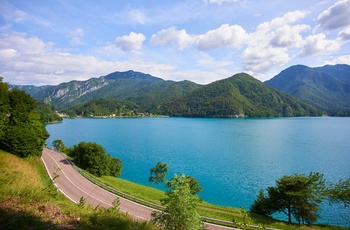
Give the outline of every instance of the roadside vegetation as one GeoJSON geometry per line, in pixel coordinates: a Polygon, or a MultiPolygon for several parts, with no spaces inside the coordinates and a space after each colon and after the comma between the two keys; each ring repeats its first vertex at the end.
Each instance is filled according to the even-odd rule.
{"type": "Polygon", "coordinates": [[[73,203],[56,190],[48,176],[40,158],[35,157],[22,159],[8,153],[0,151],[0,229],[84,229],[120,229],[124,230],[131,229],[138,229],[153,230],[157,229],[154,225],[144,222],[135,222],[129,217],[119,212],[118,206],[107,209],[99,208],[94,208],[83,203],[79,204],[73,203]]]}

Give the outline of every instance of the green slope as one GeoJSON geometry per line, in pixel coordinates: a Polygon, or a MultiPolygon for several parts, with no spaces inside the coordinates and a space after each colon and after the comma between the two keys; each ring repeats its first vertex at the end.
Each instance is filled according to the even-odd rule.
{"type": "Polygon", "coordinates": [[[162,104],[162,111],[166,114],[172,116],[205,117],[260,117],[283,116],[300,116],[319,115],[318,111],[313,107],[301,102],[295,98],[287,95],[271,88],[249,75],[244,73],[240,73],[229,78],[212,83],[190,92],[186,95],[180,98],[169,101],[162,104]]]}
{"type": "Polygon", "coordinates": [[[333,111],[346,110],[350,110],[350,67],[346,65],[327,66],[315,68],[311,68],[303,65],[297,65],[286,69],[272,79],[265,82],[265,84],[286,93],[294,96],[305,102],[310,104],[322,110],[330,112],[333,111]]]}

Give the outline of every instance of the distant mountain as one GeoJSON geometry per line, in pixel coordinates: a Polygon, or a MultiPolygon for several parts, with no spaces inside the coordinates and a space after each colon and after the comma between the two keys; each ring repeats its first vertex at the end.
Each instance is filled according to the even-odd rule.
{"type": "Polygon", "coordinates": [[[350,66],[346,65],[337,65],[333,66],[327,65],[322,67],[312,68],[301,65],[295,65],[297,66],[292,66],[284,70],[270,80],[266,81],[265,84],[286,93],[294,96],[305,102],[331,114],[337,111],[350,111],[350,66]]]}
{"type": "Polygon", "coordinates": [[[33,86],[11,86],[13,87],[20,88],[24,90],[35,98],[60,109],[64,109],[76,105],[84,103],[97,98],[116,98],[137,103],[143,111],[154,110],[159,103],[186,94],[187,92],[201,86],[197,84],[189,81],[176,82],[174,81],[168,81],[143,73],[130,70],[125,72],[115,72],[98,78],[94,78],[84,81],[72,81],[67,83],[63,83],[56,86],[49,86],[33,88],[33,86]]]}
{"type": "Polygon", "coordinates": [[[260,117],[283,116],[301,116],[318,115],[319,113],[317,109],[304,103],[293,97],[285,94],[269,87],[258,80],[249,75],[244,73],[240,73],[226,79],[214,82],[191,91],[185,96],[168,101],[162,104],[161,108],[164,114],[172,116],[207,117],[260,117]]]}

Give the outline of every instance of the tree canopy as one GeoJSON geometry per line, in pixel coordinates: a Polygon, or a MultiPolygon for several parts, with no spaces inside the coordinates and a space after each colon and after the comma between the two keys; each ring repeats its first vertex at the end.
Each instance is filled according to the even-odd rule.
{"type": "Polygon", "coordinates": [[[193,230],[202,229],[201,224],[201,220],[199,215],[196,210],[196,207],[200,201],[197,195],[192,193],[191,191],[189,178],[182,174],[180,175],[176,175],[171,179],[167,182],[167,186],[170,190],[166,191],[167,198],[161,200],[162,205],[166,206],[164,212],[160,212],[156,211],[152,213],[152,221],[160,225],[167,230],[173,229],[180,230],[193,230]]]}
{"type": "Polygon", "coordinates": [[[108,176],[120,176],[122,168],[122,161],[118,158],[114,158],[110,155],[106,153],[105,149],[100,145],[96,143],[92,142],[80,142],[79,144],[74,146],[68,153],[69,156],[72,157],[73,162],[79,167],[98,177],[105,175],[108,176]]]}
{"type": "Polygon", "coordinates": [[[11,153],[21,157],[36,156],[41,156],[43,147],[45,143],[45,141],[49,136],[41,119],[40,115],[36,109],[36,105],[34,99],[23,91],[15,89],[8,91],[8,85],[2,82],[2,78],[0,78],[0,129],[1,127],[0,136],[0,148],[11,153]]]}
{"type": "Polygon", "coordinates": [[[167,164],[165,163],[164,165],[162,162],[158,162],[156,166],[150,169],[150,174],[149,181],[151,186],[154,183],[158,184],[167,182],[166,181],[166,173],[167,173],[169,168],[167,164]]]}
{"type": "Polygon", "coordinates": [[[300,223],[312,223],[316,221],[318,217],[317,211],[321,208],[319,206],[322,201],[326,187],[325,181],[323,178],[323,174],[317,173],[311,173],[307,176],[303,174],[293,174],[289,176],[284,176],[276,181],[276,187],[271,186],[267,188],[267,196],[265,197],[263,190],[260,191],[257,199],[256,199],[251,207],[251,211],[265,215],[270,215],[276,212],[284,212],[288,217],[288,222],[292,223],[292,216],[300,223]]]}

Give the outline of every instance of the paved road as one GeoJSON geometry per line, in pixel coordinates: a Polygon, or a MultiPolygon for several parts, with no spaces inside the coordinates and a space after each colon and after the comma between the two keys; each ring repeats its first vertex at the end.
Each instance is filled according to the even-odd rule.
{"type": "MultiPolygon", "coordinates": [[[[87,204],[91,204],[94,207],[98,205],[107,208],[112,206],[112,202],[116,199],[117,196],[99,187],[88,180],[75,170],[71,163],[61,154],[49,149],[45,148],[43,150],[42,159],[51,179],[54,178],[55,185],[59,190],[61,192],[72,201],[78,204],[82,196],[85,198],[87,204]]],[[[119,207],[121,211],[128,214],[138,220],[151,220],[151,214],[154,209],[142,205],[128,200],[121,197],[119,197],[120,201],[120,205],[119,207]]],[[[208,224],[207,223],[208,229],[214,230],[233,229],[226,227],[208,224]]]]}

